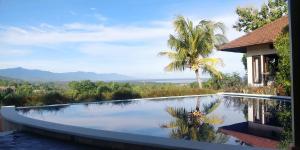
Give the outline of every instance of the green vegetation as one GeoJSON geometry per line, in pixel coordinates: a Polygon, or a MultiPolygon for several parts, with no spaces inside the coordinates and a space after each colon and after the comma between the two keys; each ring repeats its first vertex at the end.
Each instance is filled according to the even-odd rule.
{"type": "Polygon", "coordinates": [[[290,145],[293,141],[292,140],[292,116],[291,107],[288,105],[276,110],[276,115],[278,119],[280,126],[282,126],[284,131],[282,132],[280,137],[281,137],[280,143],[278,147],[280,148],[278,149],[289,149],[290,145]]]}
{"type": "Polygon", "coordinates": [[[233,73],[231,74],[222,74],[222,79],[219,78],[214,76],[208,80],[209,81],[203,83],[203,87],[211,89],[216,89],[216,90],[232,88],[236,88],[245,87],[247,84],[246,80],[245,80],[237,73],[233,73]]]}
{"type": "MultiPolygon", "coordinates": [[[[253,87],[247,85],[247,80],[245,77],[241,77],[238,73],[233,73],[231,74],[222,74],[222,79],[217,78],[219,77],[212,76],[208,81],[203,83],[203,87],[208,89],[212,89],[217,90],[221,92],[234,92],[239,93],[258,94],[277,95],[285,95],[285,94],[280,92],[281,90],[280,86],[279,88],[275,86],[253,87]]],[[[194,87],[196,83],[191,83],[190,86],[193,87],[194,87]]]]}
{"type": "Polygon", "coordinates": [[[275,41],[275,46],[277,53],[279,57],[278,67],[278,71],[276,74],[276,79],[275,77],[276,84],[279,88],[283,88],[283,93],[286,95],[290,95],[291,91],[291,85],[290,66],[290,57],[289,38],[289,34],[287,33],[283,33],[277,37],[275,41]]]}
{"type": "Polygon", "coordinates": [[[260,9],[258,9],[251,7],[237,7],[236,12],[239,17],[238,22],[233,26],[236,30],[245,32],[249,32],[261,27],[266,24],[271,22],[285,15],[287,15],[288,11],[287,2],[284,0],[269,0],[267,4],[265,3],[262,5],[260,9]]]}
{"type": "Polygon", "coordinates": [[[213,75],[220,77],[220,72],[216,69],[216,65],[222,64],[221,59],[215,58],[209,58],[213,48],[218,45],[222,44],[227,40],[224,34],[224,25],[219,22],[215,23],[211,21],[203,20],[198,24],[194,26],[193,22],[188,19],[186,19],[182,16],[178,16],[175,20],[174,23],[176,35],[170,35],[168,42],[169,47],[174,51],[164,51],[159,53],[159,55],[163,55],[168,57],[171,59],[171,63],[166,66],[165,69],[167,71],[183,71],[188,68],[195,72],[197,80],[198,80],[199,88],[202,88],[202,86],[199,72],[207,72],[213,75]],[[220,34],[216,34],[215,31],[220,31],[220,34]]]}
{"type": "Polygon", "coordinates": [[[193,88],[188,85],[169,84],[157,83],[149,83],[145,84],[137,83],[131,83],[103,82],[101,81],[97,82],[93,82],[88,80],[82,81],[75,81],[67,83],[38,83],[18,82],[6,80],[0,80],[0,104],[3,105],[29,106],[36,105],[42,105],[57,104],[79,102],[99,101],[104,100],[119,100],[124,99],[143,98],[152,97],[175,96],[189,95],[202,94],[212,94],[216,92],[212,90],[193,88]]]}

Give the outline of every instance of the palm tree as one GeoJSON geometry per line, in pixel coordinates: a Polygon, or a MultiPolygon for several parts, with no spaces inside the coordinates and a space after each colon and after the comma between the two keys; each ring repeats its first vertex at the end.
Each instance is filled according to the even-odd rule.
{"type": "Polygon", "coordinates": [[[200,21],[198,25],[194,26],[192,21],[186,19],[182,16],[178,16],[175,20],[174,23],[176,35],[170,34],[168,44],[171,49],[170,51],[163,51],[158,54],[171,58],[171,63],[166,66],[165,69],[167,71],[183,71],[188,68],[194,71],[200,88],[202,88],[199,72],[207,72],[212,75],[214,75],[221,78],[221,73],[216,69],[216,65],[223,64],[221,59],[208,57],[211,53],[213,48],[217,46],[226,42],[227,40],[224,35],[225,31],[225,26],[219,22],[215,23],[211,21],[204,20],[200,21]],[[220,34],[214,34],[219,30],[220,34]]]}
{"type": "MultiPolygon", "coordinates": [[[[229,139],[226,135],[216,132],[213,125],[221,124],[223,123],[223,119],[215,115],[211,115],[210,113],[212,113],[220,104],[220,100],[216,100],[206,105],[203,105],[203,110],[200,111],[202,115],[196,116],[192,116],[193,113],[188,112],[185,108],[179,108],[169,107],[165,110],[174,118],[174,120],[166,124],[161,125],[162,128],[172,128],[170,135],[170,137],[177,139],[183,139],[200,141],[220,143],[224,143],[229,139]]],[[[199,98],[197,101],[196,110],[192,110],[192,112],[196,112],[199,107],[200,103],[200,102],[199,98]]]]}

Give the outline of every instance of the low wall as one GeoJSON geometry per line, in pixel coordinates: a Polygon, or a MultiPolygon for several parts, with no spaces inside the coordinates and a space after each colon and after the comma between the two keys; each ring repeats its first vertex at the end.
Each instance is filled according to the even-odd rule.
{"type": "Polygon", "coordinates": [[[99,148],[117,149],[124,150],[122,149],[139,150],[160,150],[167,149],[194,150],[217,149],[228,150],[251,149],[256,149],[256,148],[236,146],[223,144],[215,144],[203,142],[190,141],[186,140],[180,140],[165,138],[149,136],[124,133],[109,131],[99,130],[74,126],[60,124],[33,119],[19,114],[18,113],[13,106],[5,106],[7,107],[2,107],[1,111],[3,119],[3,125],[6,130],[22,130],[30,132],[63,140],[66,140],[78,143],[91,145],[101,147],[99,148]]]}

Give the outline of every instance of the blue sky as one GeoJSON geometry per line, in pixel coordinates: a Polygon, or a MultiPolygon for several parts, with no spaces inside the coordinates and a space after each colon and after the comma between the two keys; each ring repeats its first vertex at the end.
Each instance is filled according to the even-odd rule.
{"type": "MultiPolygon", "coordinates": [[[[227,27],[227,36],[230,41],[244,34],[233,30],[232,26],[237,19],[234,11],[237,6],[259,6],[265,1],[261,0],[232,0],[228,1],[220,0],[207,1],[193,0],[128,0],[124,1],[116,0],[68,0],[64,1],[58,0],[0,0],[0,68],[17,67],[21,67],[46,70],[56,72],[81,71],[88,71],[100,73],[118,73],[132,76],[140,78],[179,78],[194,77],[194,74],[188,70],[184,72],[164,72],[163,68],[170,61],[166,58],[157,56],[158,51],[168,50],[167,43],[168,36],[174,32],[172,21],[177,15],[182,15],[196,22],[205,19],[223,22],[227,27]]],[[[212,55],[214,57],[222,58],[225,64],[220,70],[224,72],[238,72],[244,75],[244,70],[241,61],[241,54],[218,52],[215,51],[212,55]]]]}

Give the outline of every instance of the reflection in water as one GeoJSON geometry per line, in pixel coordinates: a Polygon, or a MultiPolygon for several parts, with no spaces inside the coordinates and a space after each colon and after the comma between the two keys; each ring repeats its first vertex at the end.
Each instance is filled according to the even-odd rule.
{"type": "Polygon", "coordinates": [[[119,105],[123,106],[135,103],[138,101],[130,100],[119,100],[117,101],[112,101],[111,103],[115,105],[119,105]]]}
{"type": "Polygon", "coordinates": [[[203,109],[201,111],[200,109],[200,97],[197,97],[197,101],[196,108],[194,109],[189,112],[184,108],[179,108],[169,107],[165,110],[175,119],[170,122],[161,126],[163,128],[172,128],[170,135],[170,137],[178,139],[181,139],[192,140],[209,142],[220,143],[224,143],[228,140],[227,136],[221,133],[216,132],[213,125],[221,124],[223,123],[223,119],[216,115],[209,115],[221,104],[220,100],[217,100],[205,105],[203,105],[203,109]]]}
{"type": "Polygon", "coordinates": [[[243,108],[244,116],[247,122],[241,122],[230,125],[220,127],[219,130],[224,133],[235,137],[239,139],[238,142],[242,145],[249,145],[262,147],[273,148],[287,148],[291,140],[291,110],[289,101],[278,101],[262,99],[256,99],[236,97],[225,97],[224,102],[228,108],[232,107],[236,107],[239,109],[243,108]]]}
{"type": "Polygon", "coordinates": [[[65,105],[63,104],[61,105],[52,106],[42,107],[44,106],[38,107],[31,107],[18,109],[18,111],[23,113],[24,114],[30,113],[29,112],[34,110],[37,113],[41,114],[47,112],[52,112],[56,113],[54,112],[64,111],[62,110],[66,108],[70,105],[65,104],[65,105]]]}
{"type": "Polygon", "coordinates": [[[41,120],[63,124],[103,130],[113,131],[136,134],[181,139],[238,145],[255,146],[262,147],[277,148],[279,145],[283,147],[289,144],[291,135],[290,103],[286,101],[269,100],[238,97],[206,96],[201,97],[193,97],[153,100],[141,100],[109,101],[81,104],[72,104],[67,106],[45,107],[25,109],[20,108],[19,113],[25,116],[41,120]]]}

